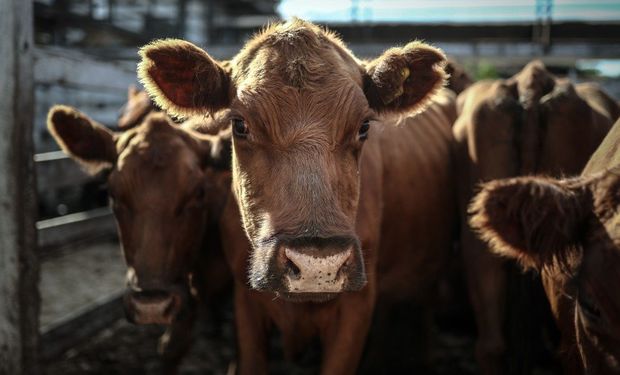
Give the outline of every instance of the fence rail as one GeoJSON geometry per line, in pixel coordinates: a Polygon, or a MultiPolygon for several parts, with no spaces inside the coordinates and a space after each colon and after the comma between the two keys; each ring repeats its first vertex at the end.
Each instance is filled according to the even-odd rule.
{"type": "MultiPolygon", "coordinates": [[[[35,89],[35,126],[34,137],[37,153],[34,157],[40,207],[49,214],[55,212],[63,212],[58,207],[68,204],[74,212],[40,220],[36,224],[38,235],[37,249],[40,258],[48,262],[79,250],[82,244],[117,237],[116,224],[110,209],[106,206],[84,205],[85,194],[94,190],[101,196],[97,186],[103,182],[97,177],[90,176],[74,161],[57,148],[47,130],[45,124],[47,112],[52,105],[59,104],[74,106],[95,120],[108,126],[115,123],[119,109],[126,99],[128,85],[136,83],[135,66],[121,63],[103,62],[96,58],[70,50],[58,48],[36,49],[34,69],[35,89]]],[[[53,359],[123,316],[120,291],[100,297],[63,316],[54,317],[54,323],[41,327],[42,343],[42,356],[44,360],[53,359]]]]}

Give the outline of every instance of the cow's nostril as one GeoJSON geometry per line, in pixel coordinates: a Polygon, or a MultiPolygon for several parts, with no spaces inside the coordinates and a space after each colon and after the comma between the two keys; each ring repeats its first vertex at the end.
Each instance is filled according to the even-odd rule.
{"type": "Polygon", "coordinates": [[[296,279],[300,277],[301,273],[301,271],[297,265],[292,261],[289,259],[287,259],[286,263],[286,267],[289,273],[289,275],[296,279]]]}

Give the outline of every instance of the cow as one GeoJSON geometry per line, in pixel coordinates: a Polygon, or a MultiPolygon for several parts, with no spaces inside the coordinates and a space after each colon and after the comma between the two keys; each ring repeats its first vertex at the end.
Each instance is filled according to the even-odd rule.
{"type": "Polygon", "coordinates": [[[394,301],[428,298],[451,248],[453,223],[456,215],[451,154],[452,137],[450,127],[453,120],[435,105],[445,79],[445,57],[440,50],[420,42],[412,42],[400,48],[393,48],[368,63],[358,60],[334,34],[306,21],[298,19],[271,25],[248,41],[226,67],[190,42],[169,39],[156,41],[142,48],[138,74],[147,91],[160,107],[175,116],[199,115],[229,109],[233,140],[232,168],[234,200],[230,200],[223,217],[230,219],[225,250],[235,278],[235,311],[239,350],[239,373],[267,373],[267,337],[273,326],[281,331],[286,355],[292,356],[317,336],[322,344],[321,374],[355,374],[376,305],[386,311],[394,301]]]}
{"type": "Polygon", "coordinates": [[[131,126],[127,130],[115,133],[70,106],[56,106],[50,109],[47,122],[49,130],[61,148],[91,174],[104,173],[127,267],[127,290],[124,296],[124,305],[127,319],[137,324],[162,324],[170,327],[159,341],[165,372],[174,372],[190,344],[191,330],[196,314],[196,300],[211,302],[230,289],[230,272],[221,249],[219,233],[219,220],[230,189],[230,136],[224,132],[217,136],[199,134],[189,126],[177,126],[163,113],[152,112],[144,116],[140,124],[131,126]]]}
{"type": "Polygon", "coordinates": [[[502,330],[505,313],[505,301],[507,282],[504,260],[491,254],[467,225],[467,207],[479,182],[543,172],[552,176],[575,175],[581,171],[616,119],[618,106],[599,88],[589,84],[573,84],[550,74],[542,62],[533,60],[514,76],[505,80],[483,80],[475,83],[459,95],[457,104],[458,118],[454,126],[461,220],[461,245],[470,298],[479,331],[475,353],[483,374],[505,373],[502,363],[505,357],[506,343],[502,330]]]}
{"type": "Polygon", "coordinates": [[[540,272],[545,290],[555,318],[562,334],[560,353],[565,374],[620,374],[620,294],[618,290],[620,279],[620,123],[619,120],[592,157],[579,177],[563,179],[540,176],[531,176],[493,181],[485,184],[471,204],[471,223],[485,241],[491,243],[490,249],[497,254],[516,260],[527,269],[533,269],[540,272]]]}

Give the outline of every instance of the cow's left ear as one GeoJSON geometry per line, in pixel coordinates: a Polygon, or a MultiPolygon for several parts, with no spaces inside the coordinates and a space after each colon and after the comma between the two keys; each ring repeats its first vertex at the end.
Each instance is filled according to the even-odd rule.
{"type": "Polygon", "coordinates": [[[383,55],[367,64],[364,82],[364,91],[371,108],[378,112],[393,112],[418,111],[422,110],[435,93],[443,86],[447,77],[444,67],[447,61],[445,55],[441,50],[418,41],[414,41],[401,48],[393,48],[386,51],[383,55]]]}
{"type": "Polygon", "coordinates": [[[539,269],[553,261],[554,257],[561,259],[582,239],[579,229],[591,207],[591,200],[588,189],[574,181],[567,182],[537,177],[523,177],[510,179],[493,181],[485,184],[470,205],[470,224],[485,241],[489,242],[492,252],[515,259],[525,266],[539,269]]]}
{"type": "Polygon", "coordinates": [[[230,69],[212,58],[205,51],[191,43],[182,40],[167,39],[155,41],[141,48],[139,53],[141,57],[141,61],[138,66],[138,77],[148,93],[156,104],[171,115],[178,117],[187,117],[193,115],[204,114],[208,112],[213,113],[229,105],[231,98],[231,88],[230,69]]]}

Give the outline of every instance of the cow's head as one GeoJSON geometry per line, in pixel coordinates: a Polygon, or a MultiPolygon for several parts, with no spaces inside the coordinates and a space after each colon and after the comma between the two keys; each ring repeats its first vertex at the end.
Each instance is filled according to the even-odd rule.
{"type": "Polygon", "coordinates": [[[140,324],[153,323],[170,324],[190,301],[191,284],[196,258],[210,215],[217,215],[216,208],[225,197],[229,183],[226,179],[226,172],[217,172],[210,166],[223,165],[222,139],[190,132],[175,125],[162,113],[149,114],[141,124],[125,132],[115,134],[71,107],[57,106],[51,109],[48,116],[48,128],[63,150],[92,173],[104,170],[108,172],[107,182],[127,266],[127,290],[125,304],[128,319],[140,324]]]}
{"type": "Polygon", "coordinates": [[[239,204],[245,230],[253,247],[249,275],[251,286],[256,289],[272,291],[295,300],[323,300],[343,291],[355,291],[364,286],[366,278],[360,244],[354,227],[358,205],[360,188],[359,175],[360,157],[364,141],[374,132],[370,124],[378,113],[400,113],[420,110],[444,81],[444,56],[439,50],[419,42],[388,50],[380,57],[366,64],[357,61],[336,36],[307,22],[296,20],[273,26],[253,38],[226,67],[195,46],[180,40],[159,41],[142,48],[139,76],[156,103],[174,115],[181,116],[230,108],[233,133],[233,186],[239,204]]]}
{"type": "MultiPolygon", "coordinates": [[[[490,244],[494,252],[518,260],[524,265],[540,271],[556,292],[547,293],[553,306],[563,305],[555,300],[566,298],[574,310],[574,325],[569,332],[563,332],[568,338],[576,335],[583,363],[588,373],[616,373],[620,369],[620,170],[616,168],[593,177],[558,181],[546,178],[530,177],[494,181],[485,185],[471,205],[472,216],[471,223],[490,244]]],[[[573,312],[561,311],[555,313],[561,315],[573,312]]]]}

